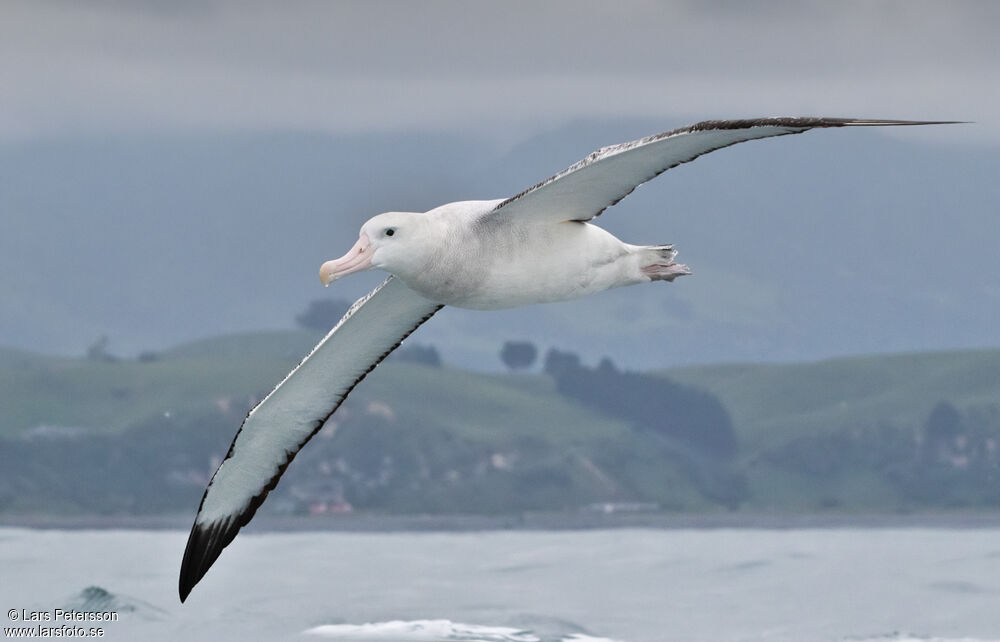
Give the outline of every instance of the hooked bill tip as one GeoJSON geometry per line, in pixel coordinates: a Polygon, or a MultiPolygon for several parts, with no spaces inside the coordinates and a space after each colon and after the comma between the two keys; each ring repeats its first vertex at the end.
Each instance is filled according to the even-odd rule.
{"type": "Polygon", "coordinates": [[[367,234],[362,233],[357,243],[341,258],[328,261],[322,264],[319,274],[321,283],[325,286],[340,278],[356,272],[371,268],[372,254],[371,244],[367,234]]]}
{"type": "Polygon", "coordinates": [[[339,277],[337,273],[340,266],[337,261],[327,261],[321,265],[319,272],[319,278],[324,287],[327,287],[339,277]]]}

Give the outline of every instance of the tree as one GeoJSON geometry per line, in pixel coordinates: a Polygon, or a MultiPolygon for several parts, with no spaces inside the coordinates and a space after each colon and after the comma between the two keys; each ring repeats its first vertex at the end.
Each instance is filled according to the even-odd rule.
{"type": "Polygon", "coordinates": [[[564,375],[575,372],[581,369],[580,357],[577,354],[569,352],[564,352],[552,347],[546,354],[543,366],[543,372],[548,375],[556,379],[558,383],[564,375]]]}
{"type": "Polygon", "coordinates": [[[619,373],[613,362],[609,357],[605,356],[600,361],[595,371],[599,375],[603,377],[610,377],[619,373]]]}
{"type": "Polygon", "coordinates": [[[103,335],[87,348],[86,359],[93,361],[99,361],[112,362],[117,361],[117,358],[110,354],[107,349],[109,342],[109,338],[105,335],[103,335]]]}
{"type": "Polygon", "coordinates": [[[532,343],[524,341],[506,341],[503,345],[500,354],[501,359],[508,369],[513,370],[517,370],[526,369],[532,366],[536,359],[538,352],[536,346],[532,343]]]}
{"type": "Polygon", "coordinates": [[[665,377],[629,372],[620,372],[609,358],[603,359],[597,367],[592,369],[582,365],[577,354],[550,349],[545,358],[544,372],[555,379],[557,390],[562,394],[614,416],[628,420],[638,427],[649,429],[712,457],[729,461],[737,454],[738,444],[730,415],[722,402],[714,395],[707,391],[677,383],[665,377]]]}
{"type": "Polygon", "coordinates": [[[932,409],[925,423],[925,434],[929,441],[949,441],[962,434],[962,419],[960,414],[953,404],[947,401],[939,401],[932,409]]]}
{"type": "Polygon", "coordinates": [[[948,455],[954,451],[958,439],[964,432],[962,417],[954,405],[947,401],[939,401],[932,409],[924,425],[924,453],[925,459],[936,460],[948,455]]]}
{"type": "Polygon", "coordinates": [[[315,330],[323,332],[329,331],[349,309],[350,305],[347,301],[340,299],[319,299],[311,302],[306,310],[295,317],[297,324],[304,329],[315,330]]]}

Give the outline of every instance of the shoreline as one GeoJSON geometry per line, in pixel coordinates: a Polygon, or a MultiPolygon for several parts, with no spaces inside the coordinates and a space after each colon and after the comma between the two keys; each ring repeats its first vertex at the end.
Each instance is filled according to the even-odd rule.
{"type": "MultiPolygon", "coordinates": [[[[311,532],[465,532],[510,530],[536,531],[631,529],[694,530],[732,529],[765,530],[837,529],[895,529],[918,528],[954,529],[1000,529],[1000,512],[947,512],[900,514],[858,514],[724,513],[692,514],[648,512],[624,513],[569,512],[565,513],[529,513],[509,515],[413,515],[353,514],[329,516],[297,516],[259,515],[243,530],[250,533],[311,532]]],[[[50,530],[190,530],[194,513],[187,515],[83,515],[71,516],[49,515],[0,515],[0,528],[21,528],[50,530]]]]}

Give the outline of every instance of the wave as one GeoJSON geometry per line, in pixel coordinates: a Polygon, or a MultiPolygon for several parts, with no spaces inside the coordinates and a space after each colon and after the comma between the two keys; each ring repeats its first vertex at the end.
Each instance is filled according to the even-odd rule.
{"type": "Polygon", "coordinates": [[[540,637],[535,631],[499,626],[491,626],[460,623],[443,619],[439,620],[392,621],[360,624],[323,625],[308,629],[303,633],[330,639],[357,642],[560,642],[622,642],[608,638],[595,637],[579,633],[540,637]]]}
{"type": "Polygon", "coordinates": [[[875,635],[859,637],[853,637],[845,639],[844,642],[1000,642],[1000,638],[950,638],[928,637],[906,633],[888,633],[884,635],[875,635]]]}
{"type": "MultiPolygon", "coordinates": [[[[517,628],[459,623],[444,619],[432,620],[392,621],[357,624],[322,625],[306,630],[304,634],[345,642],[623,642],[618,640],[581,633],[542,633],[534,628],[517,628]]],[[[842,642],[1000,642],[998,638],[963,637],[959,638],[930,637],[903,633],[892,633],[879,635],[859,636],[846,638],[842,642]]]]}
{"type": "Polygon", "coordinates": [[[167,612],[146,601],[128,595],[114,593],[102,587],[91,585],[64,601],[64,609],[88,612],[112,612],[122,615],[130,615],[149,620],[158,620],[168,616],[167,612]]]}

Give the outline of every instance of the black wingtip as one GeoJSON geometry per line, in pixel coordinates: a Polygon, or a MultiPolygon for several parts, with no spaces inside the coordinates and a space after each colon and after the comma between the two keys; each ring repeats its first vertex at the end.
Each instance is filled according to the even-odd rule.
{"type": "Polygon", "coordinates": [[[918,121],[900,120],[858,119],[843,119],[847,120],[846,125],[857,126],[901,126],[924,125],[966,124],[970,124],[970,121],[959,121],[955,120],[939,121],[918,121]]]}
{"type": "Polygon", "coordinates": [[[204,576],[226,546],[233,541],[240,527],[232,518],[228,518],[203,525],[196,522],[192,527],[182,561],[178,585],[180,601],[183,603],[193,588],[204,576]]]}
{"type": "Polygon", "coordinates": [[[804,129],[867,126],[910,126],[956,124],[968,124],[967,121],[929,121],[885,119],[845,118],[839,117],[763,117],[747,119],[725,120],[714,120],[704,121],[660,135],[665,137],[673,134],[691,131],[735,129],[745,129],[755,127],[787,127],[804,129]]]}

